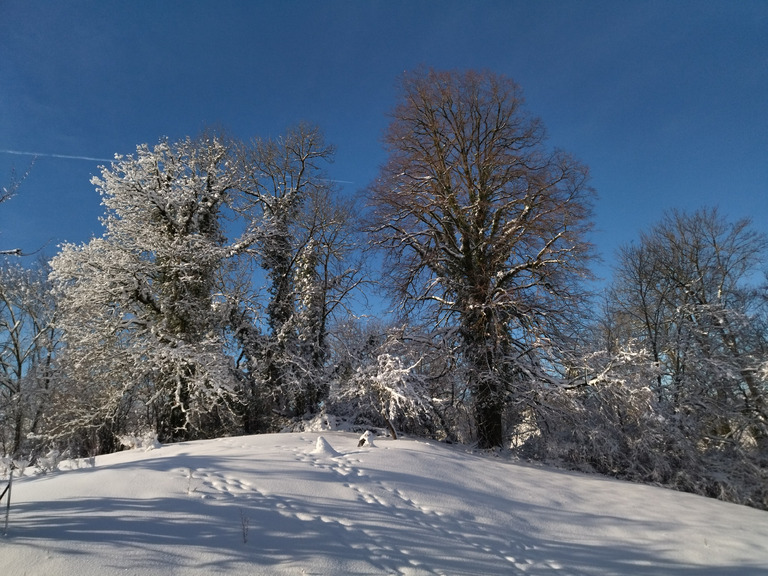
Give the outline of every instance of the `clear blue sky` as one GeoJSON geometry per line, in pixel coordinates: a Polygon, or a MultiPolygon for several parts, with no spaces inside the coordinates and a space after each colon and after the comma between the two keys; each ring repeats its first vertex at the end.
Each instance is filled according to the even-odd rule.
{"type": "Polygon", "coordinates": [[[395,83],[401,72],[423,65],[439,68],[482,68],[513,77],[523,88],[529,110],[543,119],[553,145],[567,150],[589,166],[598,195],[593,241],[609,266],[618,247],[633,240],[671,208],[693,209],[718,205],[729,218],[752,217],[756,228],[768,233],[768,0],[678,1],[454,1],[450,0],[324,1],[113,1],[0,0],[0,182],[6,183],[12,166],[22,172],[32,158],[8,151],[41,154],[17,197],[0,207],[0,248],[40,249],[44,244],[50,257],[62,241],[82,242],[100,233],[100,199],[89,181],[102,159],[133,152],[137,144],[197,134],[208,126],[221,126],[240,138],[276,135],[302,119],[318,124],[338,150],[331,177],[355,183],[344,186],[350,193],[370,183],[383,159],[380,138],[395,100],[395,83]]]}

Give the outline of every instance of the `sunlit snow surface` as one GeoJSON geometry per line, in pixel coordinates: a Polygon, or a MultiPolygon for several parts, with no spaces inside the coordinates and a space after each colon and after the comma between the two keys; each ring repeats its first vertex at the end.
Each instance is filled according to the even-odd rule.
{"type": "Polygon", "coordinates": [[[410,439],[376,439],[375,447],[358,447],[358,434],[326,432],[239,437],[163,446],[147,452],[138,450],[98,457],[94,466],[15,480],[8,536],[0,538],[0,575],[58,576],[242,574],[369,574],[708,575],[768,575],[768,513],[687,494],[510,462],[501,458],[467,453],[464,448],[410,439]]]}

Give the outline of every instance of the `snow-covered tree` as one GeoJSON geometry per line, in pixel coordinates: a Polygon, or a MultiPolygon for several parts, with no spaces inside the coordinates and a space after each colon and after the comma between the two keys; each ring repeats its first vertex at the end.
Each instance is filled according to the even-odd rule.
{"type": "Polygon", "coordinates": [[[47,279],[47,270],[44,263],[28,267],[5,262],[0,267],[0,454],[19,455],[22,451],[33,450],[35,446],[31,439],[42,432],[43,420],[55,380],[53,362],[58,340],[56,331],[53,326],[55,306],[47,279]]]}
{"type": "Polygon", "coordinates": [[[611,312],[624,329],[617,336],[638,338],[643,342],[660,370],[654,389],[657,398],[673,413],[699,413],[701,441],[715,445],[722,439],[748,436],[768,449],[768,383],[760,377],[760,367],[768,352],[768,310],[753,279],[768,255],[768,238],[754,231],[746,219],[729,224],[716,210],[700,210],[691,214],[671,211],[657,226],[642,236],[639,245],[624,248],[610,300],[611,312]]]}
{"type": "Polygon", "coordinates": [[[302,358],[310,366],[312,382],[307,387],[306,405],[312,411],[327,394],[329,383],[328,364],[330,357],[328,337],[339,323],[354,315],[349,302],[364,283],[363,264],[359,255],[360,241],[354,223],[354,205],[333,197],[329,190],[321,190],[311,196],[303,220],[309,238],[299,258],[296,279],[297,307],[297,322],[302,358]]]}
{"type": "Polygon", "coordinates": [[[142,144],[133,156],[119,157],[92,180],[103,197],[105,235],[80,246],[66,244],[52,262],[52,279],[56,282],[61,303],[60,326],[64,331],[67,346],[64,361],[72,387],[60,397],[60,428],[64,434],[75,428],[99,427],[128,418],[132,425],[154,428],[162,440],[174,440],[202,434],[226,417],[226,401],[235,389],[228,359],[223,352],[216,281],[217,271],[234,249],[226,244],[220,214],[240,178],[227,144],[214,136],[175,142],[162,141],[152,148],[142,144]]]}
{"type": "Polygon", "coordinates": [[[250,219],[249,232],[254,240],[252,250],[266,274],[268,301],[262,307],[265,324],[262,331],[251,327],[239,332],[251,367],[248,376],[250,388],[259,392],[251,395],[255,402],[250,412],[274,414],[284,417],[299,416],[316,411],[327,387],[327,379],[324,373],[329,323],[334,311],[341,307],[360,281],[359,265],[350,261],[350,254],[358,247],[350,238],[350,214],[336,197],[332,182],[323,174],[322,165],[332,160],[333,151],[316,127],[303,124],[288,131],[285,136],[275,139],[258,139],[243,154],[244,177],[248,184],[241,197],[240,212],[250,219]]]}
{"type": "Polygon", "coordinates": [[[629,479],[664,484],[680,489],[764,508],[768,507],[766,434],[768,387],[764,370],[768,339],[767,310],[755,283],[756,274],[766,255],[767,238],[751,229],[748,221],[728,222],[715,210],[700,210],[694,213],[670,212],[636,244],[623,248],[604,314],[599,319],[592,339],[585,338],[586,351],[573,370],[572,387],[564,394],[550,395],[549,401],[559,409],[549,411],[544,434],[529,441],[527,447],[541,456],[561,458],[574,465],[629,479]]]}
{"type": "Polygon", "coordinates": [[[404,75],[400,100],[384,140],[390,157],[370,189],[375,239],[386,251],[388,282],[405,312],[429,315],[434,327],[455,326],[461,336],[463,364],[468,367],[479,442],[484,447],[500,446],[504,440],[504,413],[512,402],[519,402],[551,374],[548,366],[582,301],[578,281],[587,274],[585,264],[591,250],[584,237],[589,225],[592,193],[587,184],[587,169],[565,153],[547,149],[541,123],[525,114],[519,87],[509,79],[484,72],[440,72],[431,70],[404,75]]]}

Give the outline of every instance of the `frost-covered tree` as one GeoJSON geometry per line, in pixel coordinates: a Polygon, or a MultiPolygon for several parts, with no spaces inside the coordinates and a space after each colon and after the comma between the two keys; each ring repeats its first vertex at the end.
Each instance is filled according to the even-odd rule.
{"type": "Polygon", "coordinates": [[[674,413],[697,413],[703,442],[717,444],[724,438],[738,438],[746,434],[768,449],[768,383],[759,375],[768,350],[768,311],[753,280],[768,256],[768,238],[752,229],[748,220],[728,222],[715,210],[704,209],[691,214],[672,212],[641,238],[638,245],[626,247],[621,252],[617,278],[610,296],[610,308],[615,321],[624,329],[615,336],[636,338],[643,342],[660,372],[653,388],[658,400],[674,413]]]}
{"type": "Polygon", "coordinates": [[[15,456],[36,448],[33,438],[43,432],[43,421],[49,402],[49,397],[55,382],[53,362],[58,340],[54,326],[55,305],[47,279],[47,268],[42,264],[26,267],[5,262],[0,268],[0,453],[15,456]]]}
{"type": "Polygon", "coordinates": [[[541,456],[557,456],[576,466],[585,466],[628,479],[667,484],[672,487],[764,508],[768,507],[766,437],[768,430],[765,406],[768,399],[765,360],[768,349],[768,310],[755,276],[765,260],[768,241],[745,220],[729,222],[715,210],[703,209],[693,213],[670,212],[635,244],[623,248],[604,312],[596,326],[591,348],[582,357],[582,366],[574,366],[572,389],[550,400],[560,407],[549,420],[546,432],[527,444],[541,456]]]}
{"type": "Polygon", "coordinates": [[[387,278],[405,312],[427,314],[435,327],[453,326],[461,337],[463,362],[469,376],[479,444],[488,448],[504,442],[504,412],[511,404],[528,402],[534,388],[553,375],[548,366],[555,361],[559,344],[582,300],[578,280],[587,274],[585,264],[591,250],[584,236],[590,225],[592,191],[587,185],[587,169],[565,153],[547,148],[541,123],[524,112],[520,89],[512,80],[489,73],[467,72],[440,72],[431,70],[408,74],[402,79],[400,99],[385,137],[388,159],[370,190],[375,240],[386,250],[387,278]]]}
{"type": "Polygon", "coordinates": [[[67,244],[51,262],[61,304],[60,326],[64,331],[67,352],[63,358],[72,387],[60,396],[60,427],[63,434],[78,429],[118,426],[127,419],[131,426],[153,428],[162,440],[174,440],[209,434],[227,418],[226,403],[235,390],[229,360],[224,353],[220,335],[223,321],[218,308],[217,273],[234,248],[226,244],[220,216],[232,191],[238,186],[240,175],[227,144],[218,138],[209,136],[172,143],[164,140],[152,148],[142,144],[133,156],[119,157],[92,180],[102,196],[105,209],[103,236],[80,246],[67,244]]]}
{"type": "Polygon", "coordinates": [[[312,380],[307,388],[306,405],[311,412],[327,396],[329,383],[328,364],[330,360],[329,336],[337,324],[352,315],[351,300],[365,282],[359,250],[361,243],[354,220],[354,204],[333,197],[330,190],[320,190],[310,198],[303,220],[309,239],[301,253],[296,274],[297,318],[301,356],[310,368],[312,380]]]}

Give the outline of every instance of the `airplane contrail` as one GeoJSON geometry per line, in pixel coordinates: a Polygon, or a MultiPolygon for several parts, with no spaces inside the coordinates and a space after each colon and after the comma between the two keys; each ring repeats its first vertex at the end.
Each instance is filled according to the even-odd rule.
{"type": "Polygon", "coordinates": [[[355,184],[355,182],[346,180],[331,179],[323,178],[318,178],[318,180],[323,181],[336,183],[347,184],[355,184]]]}
{"type": "Polygon", "coordinates": [[[25,156],[44,157],[89,161],[102,162],[111,162],[115,159],[108,159],[95,157],[74,155],[69,155],[50,153],[39,153],[5,149],[0,149],[0,153],[25,156]]]}
{"type": "MultiPolygon", "coordinates": [[[[114,158],[110,159],[95,157],[75,155],[70,155],[50,153],[41,153],[4,149],[0,149],[0,153],[25,156],[57,158],[100,162],[114,162],[114,158]]],[[[325,181],[343,184],[354,184],[354,181],[331,179],[319,179],[325,181]]]]}

